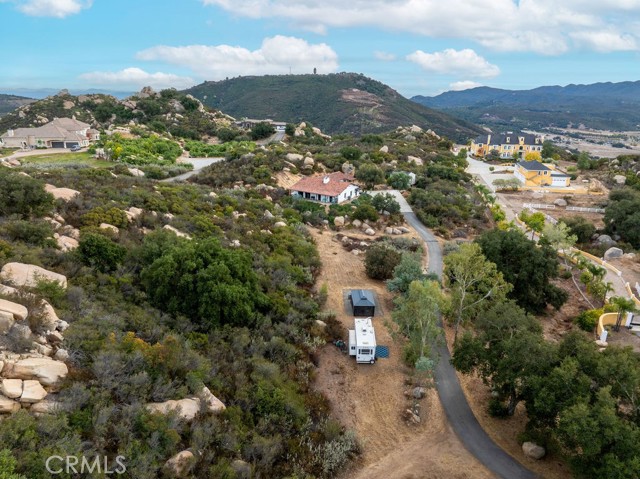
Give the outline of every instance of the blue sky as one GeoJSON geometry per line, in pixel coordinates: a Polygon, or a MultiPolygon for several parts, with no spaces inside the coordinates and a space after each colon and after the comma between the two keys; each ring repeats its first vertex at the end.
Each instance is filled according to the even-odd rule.
{"type": "Polygon", "coordinates": [[[563,0],[561,7],[553,0],[323,0],[68,0],[0,0],[4,54],[0,67],[0,88],[48,88],[134,90],[146,85],[183,88],[207,80],[217,80],[240,75],[272,73],[311,73],[314,67],[321,73],[348,71],[360,72],[386,83],[407,96],[436,93],[478,85],[515,89],[532,88],[543,85],[640,80],[640,0],[563,0]]]}

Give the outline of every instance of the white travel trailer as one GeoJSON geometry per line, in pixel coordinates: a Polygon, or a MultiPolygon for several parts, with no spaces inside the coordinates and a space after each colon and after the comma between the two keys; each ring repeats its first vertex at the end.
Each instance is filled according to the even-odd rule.
{"type": "Polygon", "coordinates": [[[376,343],[375,332],[372,323],[372,318],[354,318],[355,330],[349,330],[349,355],[356,357],[357,363],[375,363],[376,357],[376,343]]]}

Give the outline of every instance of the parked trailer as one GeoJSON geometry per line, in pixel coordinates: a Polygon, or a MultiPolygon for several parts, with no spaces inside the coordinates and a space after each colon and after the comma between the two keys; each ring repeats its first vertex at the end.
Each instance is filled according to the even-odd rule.
{"type": "Polygon", "coordinates": [[[349,331],[349,355],[356,357],[356,363],[375,363],[376,355],[376,343],[375,332],[372,323],[372,317],[366,318],[354,318],[354,329],[349,331]]]}

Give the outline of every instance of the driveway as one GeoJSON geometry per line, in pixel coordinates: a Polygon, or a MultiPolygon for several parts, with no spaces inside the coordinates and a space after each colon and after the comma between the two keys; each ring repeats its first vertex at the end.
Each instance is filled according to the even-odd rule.
{"type": "MultiPolygon", "coordinates": [[[[538,477],[499,447],[493,441],[482,428],[468,405],[466,398],[457,377],[455,369],[451,364],[451,354],[446,344],[442,344],[436,348],[439,358],[436,366],[435,375],[436,387],[449,422],[464,445],[483,465],[498,477],[504,479],[534,479],[538,477]]],[[[421,223],[413,212],[405,212],[404,216],[408,223],[415,229],[425,242],[427,246],[429,260],[428,271],[442,277],[443,270],[442,249],[432,232],[421,223]]]]}
{"type": "Polygon", "coordinates": [[[370,191],[365,192],[373,196],[377,196],[375,195],[387,193],[393,195],[400,206],[400,213],[412,213],[412,210],[406,199],[402,196],[401,192],[397,190],[376,190],[370,191]]]}
{"type": "MultiPolygon", "coordinates": [[[[492,166],[484,162],[472,158],[468,156],[467,158],[468,164],[466,171],[471,174],[477,176],[494,192],[497,191],[493,185],[493,181],[497,179],[514,179],[515,177],[513,174],[509,173],[500,174],[491,172],[489,168],[492,166]]],[[[499,171],[507,168],[506,167],[494,166],[495,169],[499,171]]]]}
{"type": "Polygon", "coordinates": [[[181,175],[163,180],[160,181],[165,182],[171,182],[184,181],[197,174],[203,169],[211,165],[225,160],[225,157],[218,157],[214,158],[190,158],[182,162],[185,163],[191,163],[194,168],[190,171],[181,175]]]}

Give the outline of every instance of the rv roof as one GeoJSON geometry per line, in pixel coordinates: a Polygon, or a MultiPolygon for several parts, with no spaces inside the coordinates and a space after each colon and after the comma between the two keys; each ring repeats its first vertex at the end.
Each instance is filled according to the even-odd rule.
{"type": "Polygon", "coordinates": [[[359,347],[364,346],[375,347],[376,345],[375,332],[372,323],[372,318],[356,318],[354,319],[356,338],[356,343],[359,347]]]}

